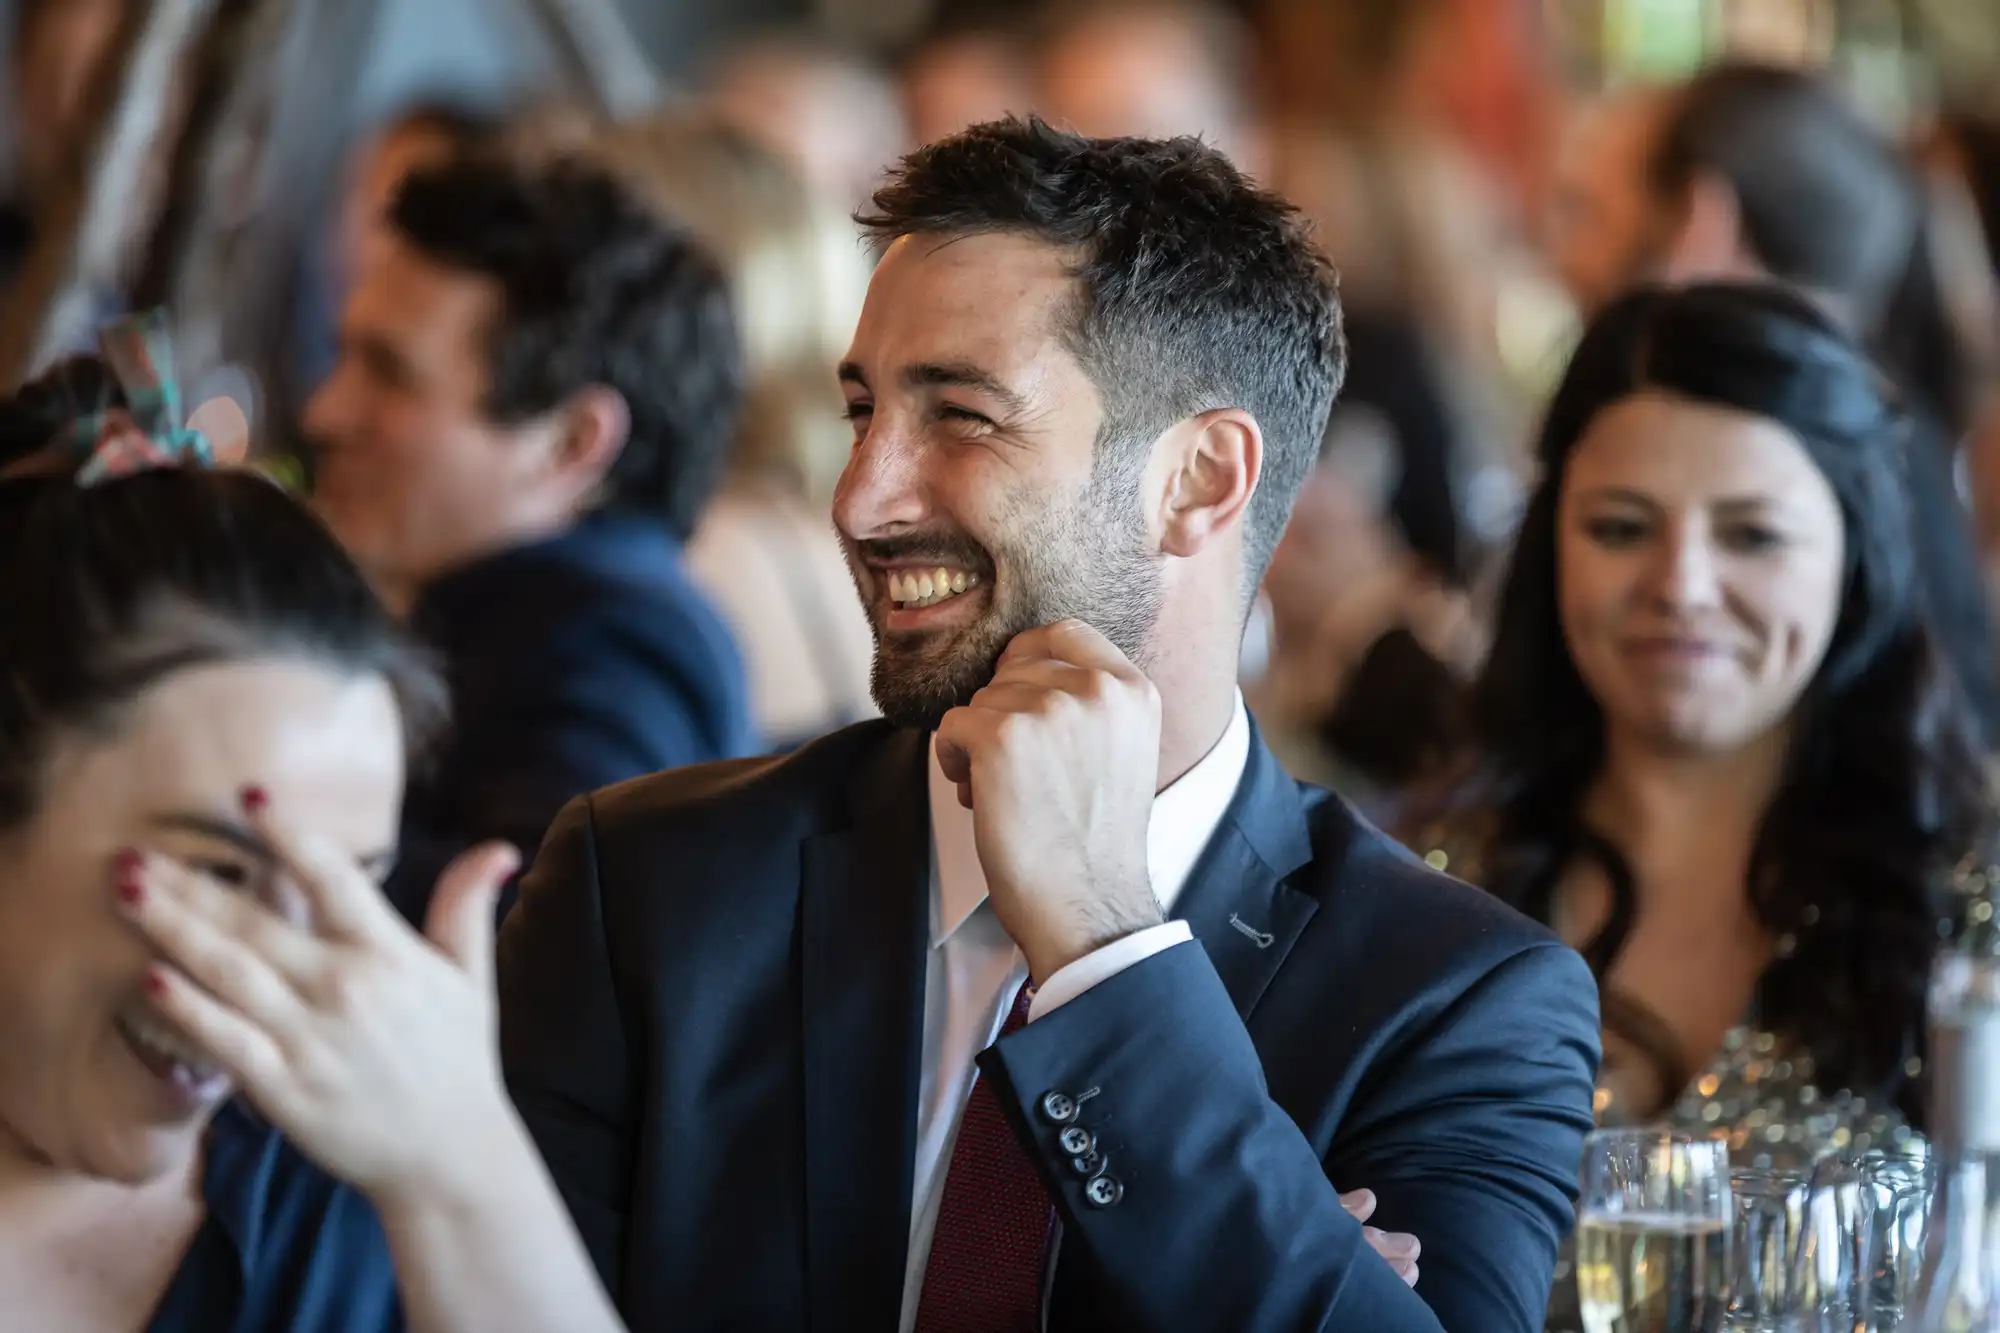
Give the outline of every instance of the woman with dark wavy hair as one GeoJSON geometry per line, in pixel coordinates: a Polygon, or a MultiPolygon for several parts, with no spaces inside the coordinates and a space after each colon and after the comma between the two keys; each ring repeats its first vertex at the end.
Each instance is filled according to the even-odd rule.
{"type": "Polygon", "coordinates": [[[1598,1112],[1609,1123],[1682,1118],[1764,1152],[1901,1141],[1926,1121],[1921,1077],[1925,983],[1953,866],[1982,833],[1982,772],[1967,717],[1923,623],[1899,457],[1902,420],[1869,360],[1805,300],[1772,286],[1708,285],[1636,294],[1605,310],[1586,333],[1554,401],[1539,446],[1543,477],[1527,509],[1474,704],[1475,772],[1441,847],[1434,836],[1416,845],[1552,927],[1584,954],[1601,982],[1605,1035],[1598,1112]]]}

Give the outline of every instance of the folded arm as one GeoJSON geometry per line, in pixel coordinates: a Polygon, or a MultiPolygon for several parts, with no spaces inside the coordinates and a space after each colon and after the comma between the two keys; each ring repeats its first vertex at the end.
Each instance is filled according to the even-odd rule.
{"type": "Polygon", "coordinates": [[[1558,948],[1534,949],[1514,957],[1460,997],[1430,1031],[1404,1044],[1341,1126],[1325,1161],[1267,1092],[1259,1056],[1205,953],[1192,942],[1164,950],[1095,986],[990,1049],[980,1060],[1049,1180],[1071,1244],[1092,1257],[1126,1328],[1170,1330],[1370,1329],[1370,1333],[1527,1333],[1539,1330],[1559,1241],[1569,1223],[1583,1136],[1588,1131],[1596,1048],[1593,986],[1580,960],[1558,948]],[[1418,1235],[1424,1247],[1423,1279],[1412,1292],[1370,1248],[1330,1182],[1378,1195],[1377,1225],[1418,1235]],[[1072,1125],[1093,1135],[1104,1178],[1093,1186],[1060,1140],[1072,1125]]]}

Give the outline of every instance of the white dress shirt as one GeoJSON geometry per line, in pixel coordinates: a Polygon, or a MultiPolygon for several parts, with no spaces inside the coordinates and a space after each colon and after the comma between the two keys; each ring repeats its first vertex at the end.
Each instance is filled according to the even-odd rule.
{"type": "MultiPolygon", "coordinates": [[[[1025,960],[994,914],[975,846],[972,815],[959,804],[955,787],[942,776],[933,750],[928,773],[932,836],[932,925],[927,969],[911,1227],[901,1319],[902,1333],[912,1331],[943,1191],[944,1178],[963,1109],[976,1077],[975,1057],[996,1039],[1020,985],[1028,977],[1025,960]]],[[[1148,826],[1148,869],[1161,909],[1170,914],[1188,877],[1234,797],[1247,764],[1251,739],[1247,713],[1240,694],[1224,735],[1201,761],[1155,799],[1148,826]]],[[[1185,921],[1171,921],[1118,940],[1056,972],[1039,989],[1029,1011],[1032,1022],[1128,967],[1193,937],[1185,921]]]]}

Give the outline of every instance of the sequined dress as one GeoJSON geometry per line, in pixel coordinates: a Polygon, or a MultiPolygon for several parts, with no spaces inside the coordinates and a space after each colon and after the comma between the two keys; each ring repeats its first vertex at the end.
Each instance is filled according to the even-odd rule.
{"type": "MultiPolygon", "coordinates": [[[[1763,1167],[1805,1166],[1829,1151],[1879,1149],[1919,1152],[1922,1139],[1891,1104],[1874,1102],[1848,1089],[1822,1089],[1816,1081],[1813,1059],[1794,1038],[1761,1025],[1755,1011],[1730,1031],[1708,1066],[1683,1081],[1676,1073],[1663,1075],[1683,1088],[1663,1109],[1663,1095],[1633,1095],[1632,1065],[1620,1067],[1608,1058],[1597,1089],[1595,1111],[1601,1127],[1662,1124],[1697,1135],[1727,1137],[1736,1165],[1763,1167]]],[[[1481,867],[1477,840],[1445,826],[1432,825],[1411,843],[1431,866],[1479,884],[1481,867]]],[[[1581,1333],[1571,1246],[1566,1244],[1557,1266],[1546,1333],[1581,1333]]],[[[1606,992],[1607,1035],[1615,1013],[1628,1038],[1634,1029],[1660,1021],[1632,1000],[1606,992]]],[[[1922,1070],[1914,1057],[1903,1072],[1914,1079],[1922,1070]]]]}

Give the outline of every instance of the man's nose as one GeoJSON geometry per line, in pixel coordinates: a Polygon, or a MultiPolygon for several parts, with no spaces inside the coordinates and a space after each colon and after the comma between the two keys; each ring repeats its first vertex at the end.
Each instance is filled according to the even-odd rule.
{"type": "Polygon", "coordinates": [[[833,511],[836,524],[850,540],[863,541],[896,535],[922,523],[925,514],[920,453],[916,442],[878,422],[857,442],[836,488],[833,511]]]}
{"type": "Polygon", "coordinates": [[[344,354],[335,364],[331,372],[309,398],[302,413],[301,426],[310,445],[343,445],[359,432],[365,419],[367,385],[362,371],[344,354]]]}

